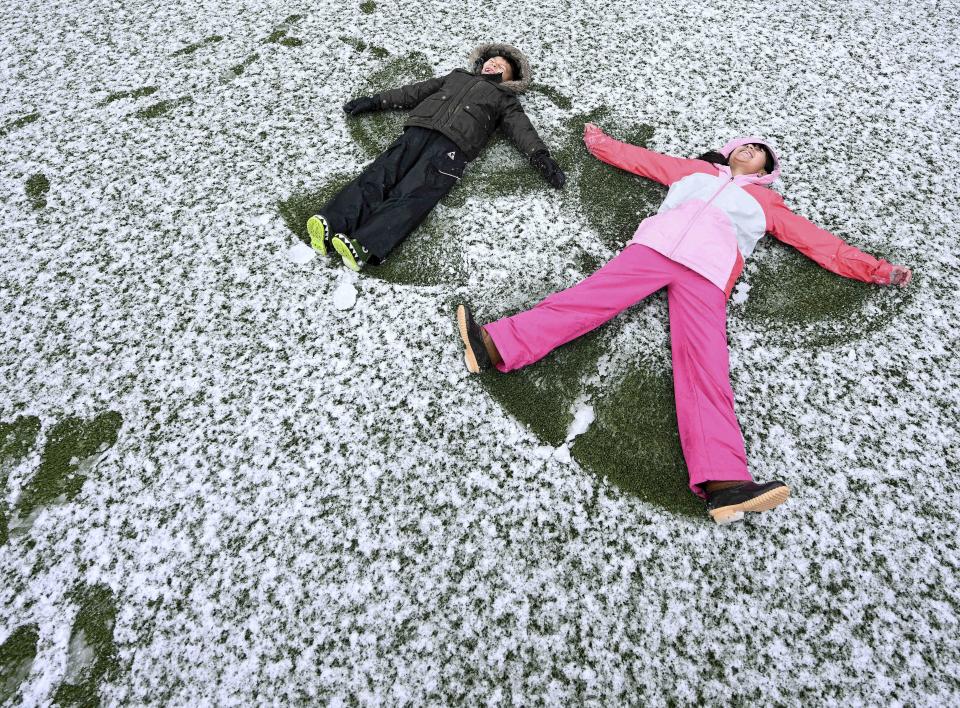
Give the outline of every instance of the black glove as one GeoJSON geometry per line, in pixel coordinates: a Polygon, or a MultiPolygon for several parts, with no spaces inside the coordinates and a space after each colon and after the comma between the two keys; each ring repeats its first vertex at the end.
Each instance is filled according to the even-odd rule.
{"type": "Polygon", "coordinates": [[[563,187],[566,181],[566,177],[556,161],[550,156],[548,151],[544,150],[539,150],[532,155],[530,159],[531,165],[537,169],[548,183],[555,188],[559,189],[563,187]]]}
{"type": "Polygon", "coordinates": [[[380,109],[380,101],[377,97],[363,96],[347,102],[343,107],[344,111],[351,115],[356,115],[360,113],[374,111],[380,109]]]}

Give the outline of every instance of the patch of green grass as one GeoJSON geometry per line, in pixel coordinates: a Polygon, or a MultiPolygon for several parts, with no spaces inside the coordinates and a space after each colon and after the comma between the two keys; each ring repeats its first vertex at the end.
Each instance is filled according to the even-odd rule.
{"type": "Polygon", "coordinates": [[[529,89],[532,92],[542,94],[552,101],[556,106],[567,111],[572,108],[572,101],[568,98],[552,87],[540,84],[532,84],[529,89]]]}
{"type": "MultiPolygon", "coordinates": [[[[372,45],[368,45],[363,40],[347,36],[340,36],[339,39],[357,51],[362,53],[369,48],[372,54],[379,59],[384,59],[390,56],[389,51],[382,47],[372,45]]],[[[383,88],[391,88],[394,86],[386,86],[383,88]]]]}
{"type": "Polygon", "coordinates": [[[173,52],[171,56],[180,56],[192,54],[202,47],[222,41],[224,38],[219,35],[211,35],[196,42],[173,52]]]}
{"type": "Polygon", "coordinates": [[[151,86],[147,86],[139,88],[125,91],[120,91],[109,94],[98,106],[103,106],[118,100],[129,98],[135,99],[152,95],[158,91],[157,87],[151,86]]]}
{"type": "Polygon", "coordinates": [[[16,629],[0,646],[0,702],[13,704],[20,686],[30,673],[37,651],[37,645],[39,637],[37,625],[25,625],[16,629]]]}
{"type": "Polygon", "coordinates": [[[665,195],[666,189],[660,185],[606,164],[590,155],[582,141],[583,125],[587,122],[595,122],[605,127],[619,139],[640,146],[645,146],[653,134],[653,127],[643,124],[620,130],[609,124],[609,113],[604,107],[588,113],[576,115],[568,121],[568,137],[560,153],[563,163],[579,166],[579,178],[576,185],[580,204],[587,219],[605,245],[614,250],[622,249],[634,232],[639,222],[656,211],[665,195]]]}
{"type": "Polygon", "coordinates": [[[117,611],[113,592],[103,584],[83,588],[77,592],[79,608],[71,633],[70,657],[77,665],[71,667],[68,659],[68,674],[55,693],[53,699],[58,706],[94,706],[100,704],[99,691],[101,683],[117,672],[118,664],[113,634],[117,611]]]}
{"type": "Polygon", "coordinates": [[[340,36],[339,38],[341,41],[355,49],[356,51],[361,52],[365,51],[368,45],[362,40],[347,36],[340,36]]]}
{"type": "Polygon", "coordinates": [[[240,76],[245,72],[246,68],[259,59],[259,54],[255,53],[252,53],[245,58],[241,63],[229,68],[235,75],[240,76]]]}
{"type": "Polygon", "coordinates": [[[48,178],[42,173],[35,173],[26,180],[25,191],[33,209],[37,210],[45,208],[47,204],[46,195],[50,188],[50,184],[48,178]]]}
{"type": "Polygon", "coordinates": [[[504,409],[527,426],[540,438],[551,445],[557,446],[563,443],[572,417],[571,407],[583,391],[582,379],[596,371],[597,362],[604,351],[610,333],[601,327],[555,350],[540,361],[522,369],[505,374],[495,371],[486,372],[479,377],[482,384],[504,409]]]}
{"type": "Polygon", "coordinates": [[[278,43],[286,34],[288,30],[280,28],[276,30],[266,37],[263,41],[263,43],[278,43]]]}
{"type": "MultiPolygon", "coordinates": [[[[378,111],[348,118],[348,124],[351,137],[371,159],[380,154],[401,134],[407,115],[407,111],[378,111]]],[[[371,95],[409,83],[428,79],[434,75],[426,56],[419,52],[414,52],[404,57],[397,58],[369,75],[364,85],[357,91],[355,95],[371,95]]]]}
{"type": "Polygon", "coordinates": [[[10,466],[17,464],[33,447],[40,429],[40,419],[35,416],[21,416],[10,422],[0,422],[0,485],[5,485],[7,470],[10,466]]]}
{"type": "Polygon", "coordinates": [[[294,24],[298,22],[304,18],[304,15],[298,14],[292,14],[285,18],[282,24],[294,24]]]}
{"type": "Polygon", "coordinates": [[[376,3],[371,0],[366,0],[360,4],[360,10],[365,14],[372,14],[376,9],[376,3]]]}
{"type": "Polygon", "coordinates": [[[16,119],[6,122],[0,129],[0,137],[4,137],[10,133],[39,119],[41,115],[37,112],[33,112],[16,119]]]}
{"type": "Polygon", "coordinates": [[[309,190],[295,194],[284,200],[278,202],[277,206],[287,228],[297,236],[303,243],[309,244],[310,240],[306,228],[306,221],[320,210],[335,194],[352,180],[353,176],[341,173],[332,176],[322,184],[309,190]]]}
{"type": "Polygon", "coordinates": [[[571,452],[579,462],[596,473],[606,477],[618,487],[647,501],[681,514],[702,515],[703,505],[688,488],[688,475],[680,445],[672,383],[669,374],[656,374],[640,368],[627,373],[593,401],[596,418],[588,430],[574,441],[571,452]]]}
{"type": "Polygon", "coordinates": [[[137,118],[149,119],[161,116],[178,107],[184,105],[191,103],[193,99],[189,96],[183,96],[175,99],[162,100],[145,108],[139,110],[134,113],[137,118]]]}
{"type": "Polygon", "coordinates": [[[15,507],[19,518],[25,518],[37,507],[51,504],[62,496],[67,502],[76,497],[86,480],[87,474],[83,463],[94,455],[115,444],[122,421],[121,414],[111,411],[87,421],[77,418],[68,418],[54,425],[48,434],[47,441],[41,455],[41,462],[33,476],[25,485],[15,507]]]}
{"type": "Polygon", "coordinates": [[[301,39],[294,37],[285,37],[279,41],[279,44],[286,47],[297,47],[302,46],[303,42],[301,39]]]}
{"type": "MultiPolygon", "coordinates": [[[[4,497],[9,471],[25,457],[34,445],[40,429],[40,419],[35,416],[21,416],[11,422],[0,422],[0,499],[4,497]]],[[[6,504],[0,501],[0,547],[8,541],[8,525],[6,504]]]]}
{"type": "Polygon", "coordinates": [[[770,237],[765,239],[756,255],[762,256],[760,249],[768,248],[774,251],[761,258],[756,272],[751,276],[749,297],[743,314],[747,320],[764,324],[772,332],[790,331],[801,334],[807,345],[831,346],[859,339],[865,335],[887,327],[914,293],[909,289],[899,291],[848,279],[827,271],[792,248],[770,237]]]}

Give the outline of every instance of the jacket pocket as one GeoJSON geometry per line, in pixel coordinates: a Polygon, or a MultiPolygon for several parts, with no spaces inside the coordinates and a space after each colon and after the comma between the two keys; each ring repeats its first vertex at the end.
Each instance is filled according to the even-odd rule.
{"type": "Polygon", "coordinates": [[[463,177],[467,162],[464,154],[461,150],[457,149],[440,154],[431,160],[429,171],[429,178],[437,186],[450,188],[463,177]]]}
{"type": "Polygon", "coordinates": [[[454,124],[454,129],[463,136],[466,144],[473,146],[475,150],[482,149],[494,128],[493,122],[489,116],[489,112],[482,107],[472,103],[465,103],[462,108],[459,118],[454,124]]]}

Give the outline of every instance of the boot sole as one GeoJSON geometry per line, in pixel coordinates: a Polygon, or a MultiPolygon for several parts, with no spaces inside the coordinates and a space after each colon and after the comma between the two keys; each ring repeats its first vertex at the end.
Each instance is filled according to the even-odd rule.
{"type": "Polygon", "coordinates": [[[311,247],[322,255],[327,255],[328,251],[327,245],[325,239],[325,230],[322,221],[315,216],[311,216],[308,220],[306,226],[310,239],[311,247]]]}
{"type": "Polygon", "coordinates": [[[788,499],[790,492],[789,487],[783,486],[769,491],[739,504],[730,505],[709,511],[709,514],[718,525],[725,525],[742,519],[745,512],[759,512],[771,510],[783,503],[788,499]]]}
{"type": "Polygon", "coordinates": [[[342,258],[344,265],[358,273],[361,269],[349,248],[349,246],[340,239],[335,237],[332,240],[332,244],[334,249],[342,258]]]}
{"type": "Polygon", "coordinates": [[[470,345],[467,329],[466,315],[466,311],[463,305],[459,305],[457,309],[457,321],[460,335],[465,347],[465,352],[464,357],[467,368],[470,373],[480,373],[480,368],[470,345]]]}

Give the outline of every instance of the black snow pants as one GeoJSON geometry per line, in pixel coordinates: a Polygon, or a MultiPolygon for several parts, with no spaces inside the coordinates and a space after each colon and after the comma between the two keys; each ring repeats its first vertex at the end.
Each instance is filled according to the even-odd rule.
{"type": "Polygon", "coordinates": [[[333,233],[342,233],[358,240],[380,261],[425,219],[431,210],[462,176],[467,162],[465,156],[455,143],[437,131],[416,127],[406,129],[398,139],[354,180],[340,191],[319,213],[326,218],[333,233]]]}

